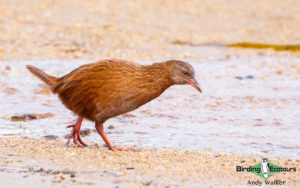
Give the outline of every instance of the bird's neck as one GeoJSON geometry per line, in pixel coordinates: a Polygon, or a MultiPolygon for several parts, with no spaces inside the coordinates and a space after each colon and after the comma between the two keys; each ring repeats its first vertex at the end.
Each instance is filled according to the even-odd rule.
{"type": "Polygon", "coordinates": [[[167,63],[154,63],[154,64],[146,66],[147,77],[146,75],[145,77],[146,79],[150,79],[153,80],[154,83],[159,84],[162,88],[166,89],[172,85],[174,84],[171,76],[171,72],[170,68],[165,64],[167,63]]]}

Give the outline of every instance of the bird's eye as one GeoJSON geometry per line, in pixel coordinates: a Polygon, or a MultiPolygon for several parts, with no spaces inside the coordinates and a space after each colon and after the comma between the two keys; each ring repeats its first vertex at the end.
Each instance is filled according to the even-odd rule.
{"type": "Polygon", "coordinates": [[[189,75],[189,73],[187,72],[183,72],[184,75],[189,75]]]}

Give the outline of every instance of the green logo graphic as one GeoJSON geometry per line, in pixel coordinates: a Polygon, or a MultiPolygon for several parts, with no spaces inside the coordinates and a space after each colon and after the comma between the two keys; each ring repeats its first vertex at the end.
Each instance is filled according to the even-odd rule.
{"type": "Polygon", "coordinates": [[[274,173],[278,173],[282,171],[276,169],[280,169],[280,167],[272,163],[268,162],[268,159],[264,158],[263,158],[261,163],[259,163],[251,167],[256,168],[262,169],[258,172],[254,171],[251,172],[254,173],[254,174],[266,179],[272,176],[273,176],[274,173]]]}
{"type": "Polygon", "coordinates": [[[253,173],[256,175],[266,179],[271,177],[276,173],[284,172],[288,172],[292,171],[296,172],[296,168],[295,167],[291,168],[284,167],[280,167],[270,162],[269,162],[267,158],[263,158],[261,163],[248,167],[238,166],[236,166],[236,170],[237,172],[241,172],[245,171],[253,173]]]}

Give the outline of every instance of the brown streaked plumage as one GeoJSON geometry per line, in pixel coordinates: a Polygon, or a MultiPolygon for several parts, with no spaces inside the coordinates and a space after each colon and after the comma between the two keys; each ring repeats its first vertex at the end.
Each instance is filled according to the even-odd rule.
{"type": "Polygon", "coordinates": [[[194,69],[188,63],[176,60],[171,60],[160,63],[155,63],[151,65],[142,65],[122,60],[103,60],[95,63],[84,65],[74,70],[65,76],[58,78],[48,75],[39,69],[29,65],[27,67],[33,74],[49,85],[52,91],[57,94],[65,106],[80,117],[75,125],[68,126],[73,128],[67,143],[69,143],[72,137],[75,144],[80,146],[77,141],[79,141],[83,146],[87,146],[80,138],[79,133],[82,120],[84,118],[95,121],[97,130],[110,149],[114,149],[123,150],[112,145],[107,138],[103,130],[103,123],[110,118],[133,110],[148,102],[162,94],[167,88],[175,84],[190,84],[201,92],[201,90],[195,78],[194,69]]]}

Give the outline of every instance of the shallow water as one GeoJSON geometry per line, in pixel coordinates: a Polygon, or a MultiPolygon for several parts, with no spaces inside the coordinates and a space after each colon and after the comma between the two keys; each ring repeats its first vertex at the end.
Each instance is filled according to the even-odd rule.
{"type": "MultiPolygon", "coordinates": [[[[199,93],[190,86],[174,86],[170,88],[158,98],[130,113],[135,116],[125,117],[121,116],[108,120],[105,124],[106,131],[111,141],[118,145],[145,147],[167,147],[191,150],[201,150],[210,148],[217,151],[222,151],[240,154],[257,154],[268,153],[275,156],[299,158],[300,152],[300,58],[284,58],[260,57],[250,58],[210,59],[198,61],[189,61],[195,68],[203,93],[199,93]],[[113,125],[115,129],[108,129],[108,125],[113,125]],[[247,79],[250,74],[253,78],[247,79]]],[[[40,68],[52,75],[61,76],[82,64],[91,62],[82,60],[74,61],[52,61],[24,62],[0,62],[0,113],[1,117],[30,113],[54,113],[54,117],[29,121],[14,122],[0,117],[0,137],[11,136],[26,136],[38,138],[48,135],[55,135],[62,139],[72,130],[64,128],[77,118],[63,106],[56,95],[39,93],[42,89],[46,88],[44,84],[25,69],[25,64],[31,64],[40,68]],[[14,88],[19,90],[11,93],[9,88],[14,88]],[[6,66],[10,66],[11,70],[6,70],[6,66]]],[[[83,138],[83,140],[103,144],[102,138],[93,131],[89,136],[83,138]]],[[[89,128],[94,130],[94,123],[84,120],[82,129],[89,128]]]]}

